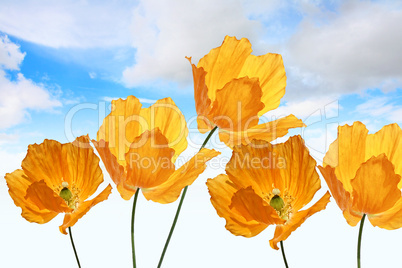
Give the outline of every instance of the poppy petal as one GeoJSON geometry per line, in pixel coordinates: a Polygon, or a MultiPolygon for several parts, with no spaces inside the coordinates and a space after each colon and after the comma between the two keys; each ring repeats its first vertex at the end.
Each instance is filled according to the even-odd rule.
{"type": "Polygon", "coordinates": [[[239,79],[234,79],[228,83],[221,89],[216,91],[216,98],[213,103],[213,107],[210,112],[210,117],[219,128],[232,132],[240,132],[257,125],[259,119],[257,115],[260,110],[264,108],[264,104],[260,101],[262,92],[257,78],[252,78],[244,77],[239,79]]]}
{"type": "Polygon", "coordinates": [[[307,218],[320,211],[326,208],[326,206],[330,200],[330,196],[329,192],[325,192],[327,193],[318,201],[311,207],[305,210],[296,212],[288,221],[285,225],[277,225],[273,239],[269,241],[272,248],[277,250],[279,249],[277,245],[280,241],[283,241],[287,239],[293,231],[294,231],[304,223],[307,218]]]}
{"type": "Polygon", "coordinates": [[[32,180],[25,174],[23,170],[19,169],[5,175],[6,182],[9,189],[9,193],[14,202],[16,206],[21,207],[22,211],[22,215],[27,221],[31,222],[35,222],[41,224],[48,222],[59,214],[56,212],[45,209],[43,210],[39,209],[37,205],[24,198],[26,194],[28,187],[32,184],[32,180]]]}
{"type": "Polygon", "coordinates": [[[275,145],[272,153],[276,155],[277,158],[283,160],[284,164],[278,167],[282,183],[278,182],[276,183],[277,187],[283,191],[287,191],[289,195],[296,199],[292,203],[293,210],[297,211],[309,203],[313,198],[315,194],[321,187],[319,176],[316,170],[316,162],[313,157],[311,157],[307,148],[304,143],[304,140],[298,135],[289,138],[286,142],[275,145]]]}
{"type": "MultiPolygon", "coordinates": [[[[396,174],[402,175],[402,131],[398,124],[394,123],[383,127],[381,130],[374,134],[368,134],[366,142],[366,161],[373,156],[377,156],[383,153],[386,155],[390,162],[394,165],[396,174]]],[[[400,190],[402,187],[402,182],[400,182],[398,186],[400,190]]]]}
{"type": "Polygon", "coordinates": [[[383,212],[393,207],[397,201],[401,198],[401,192],[397,186],[401,179],[401,175],[395,174],[393,164],[388,160],[384,153],[375,158],[374,156],[361,165],[356,173],[356,177],[351,182],[353,189],[353,210],[366,214],[375,214],[383,212]]]}
{"type": "Polygon", "coordinates": [[[168,146],[174,150],[173,163],[178,156],[187,148],[187,140],[188,130],[186,122],[184,116],[176,105],[171,98],[165,98],[159,100],[148,108],[141,109],[140,113],[140,117],[146,121],[148,126],[147,130],[158,128],[168,141],[168,146]]]}
{"type": "Polygon", "coordinates": [[[365,126],[365,125],[360,122],[356,122],[351,126],[347,125],[338,127],[338,138],[330,146],[323,160],[323,166],[329,165],[335,168],[335,174],[337,179],[341,181],[346,191],[352,192],[351,180],[355,177],[357,171],[361,164],[365,161],[366,139],[368,131],[365,126]]]}
{"type": "Polygon", "coordinates": [[[43,143],[39,144],[32,144],[28,146],[28,151],[26,156],[23,160],[21,165],[24,172],[32,181],[37,181],[44,180],[45,182],[50,188],[55,189],[61,185],[62,179],[66,180],[69,184],[73,183],[67,178],[63,178],[63,160],[61,150],[62,152],[62,144],[54,140],[45,139],[43,143]]]}
{"type": "Polygon", "coordinates": [[[92,207],[101,202],[107,199],[111,192],[112,188],[110,184],[100,193],[100,194],[91,200],[86,201],[80,204],[76,211],[72,213],[66,213],[64,219],[63,223],[59,228],[61,233],[66,234],[67,234],[66,230],[67,228],[72,226],[89,211],[92,207]]]}
{"type": "Polygon", "coordinates": [[[98,187],[103,181],[103,174],[101,169],[99,166],[99,158],[95,155],[88,136],[77,137],[73,143],[62,144],[62,157],[63,179],[71,182],[70,187],[75,187],[80,189],[79,196],[80,201],[84,201],[90,196],[95,193],[98,187]]]}
{"type": "Polygon", "coordinates": [[[268,53],[260,56],[249,55],[245,62],[241,71],[237,77],[242,77],[246,76],[251,77],[258,77],[259,81],[262,91],[262,95],[261,100],[265,106],[258,114],[260,116],[271,110],[278,108],[280,103],[280,99],[284,96],[285,92],[286,82],[286,74],[282,58],[279,54],[268,53]]]}
{"type": "Polygon", "coordinates": [[[202,67],[198,68],[193,64],[191,62],[191,57],[186,57],[189,61],[192,67],[193,78],[194,82],[194,94],[196,111],[198,116],[197,120],[198,124],[198,128],[201,133],[205,133],[213,129],[214,126],[210,123],[210,121],[207,117],[212,107],[212,102],[208,95],[208,88],[205,83],[205,79],[206,73],[202,67]]]}
{"type": "Polygon", "coordinates": [[[215,209],[218,215],[226,220],[226,224],[225,228],[233,234],[248,237],[252,237],[258,234],[264,230],[268,225],[264,223],[258,222],[254,220],[248,221],[242,216],[236,213],[229,208],[233,194],[239,190],[239,188],[229,180],[227,175],[222,174],[212,179],[208,179],[206,183],[211,197],[211,202],[215,209]]]}
{"type": "Polygon", "coordinates": [[[102,140],[98,141],[92,140],[92,144],[93,143],[103,162],[108,173],[113,181],[116,185],[118,191],[123,199],[128,200],[135,194],[135,190],[129,190],[124,187],[124,183],[126,179],[127,173],[124,168],[124,167],[119,164],[117,160],[115,155],[112,154],[109,148],[109,143],[102,140]]]}
{"type": "Polygon", "coordinates": [[[25,198],[37,206],[41,210],[47,210],[59,213],[67,212],[71,212],[73,210],[68,207],[64,199],[57,195],[53,190],[49,188],[43,180],[32,183],[28,188],[26,192],[25,198]]]}
{"type": "Polygon", "coordinates": [[[285,221],[279,217],[275,209],[271,206],[258,195],[254,191],[251,186],[247,187],[248,188],[243,188],[234,193],[231,204],[230,204],[229,208],[236,212],[237,214],[241,215],[248,221],[255,221],[263,223],[267,225],[276,224],[283,224],[285,221]]]}
{"type": "Polygon", "coordinates": [[[252,51],[250,42],[245,38],[238,40],[234,37],[226,36],[221,46],[213,49],[199,61],[197,66],[198,68],[202,67],[207,74],[205,78],[205,82],[208,89],[208,95],[211,100],[214,101],[216,97],[216,91],[223,88],[230,81],[235,78],[238,78],[244,64],[252,51]]]}
{"type": "Polygon", "coordinates": [[[395,204],[393,207],[388,210],[381,213],[376,214],[372,215],[368,215],[368,219],[369,219],[373,226],[377,226],[381,228],[389,230],[393,230],[398,229],[402,227],[402,198],[400,198],[395,204]]]}
{"type": "Polygon", "coordinates": [[[257,125],[244,131],[240,132],[229,132],[231,131],[220,130],[219,135],[220,140],[228,146],[232,148],[236,145],[243,144],[249,144],[254,139],[264,140],[270,142],[278,138],[285,136],[288,132],[290,128],[305,127],[305,124],[299,119],[293,115],[288,115],[288,116],[266,123],[257,125]]]}
{"type": "Polygon", "coordinates": [[[157,127],[151,131],[146,131],[134,140],[129,151],[126,153],[127,173],[127,178],[125,184],[125,188],[130,187],[134,191],[138,188],[150,188],[158,186],[167,180],[175,170],[175,166],[171,161],[174,154],[174,150],[168,146],[168,140],[157,127]]]}
{"type": "Polygon", "coordinates": [[[143,188],[142,191],[146,199],[156,202],[164,204],[173,202],[177,200],[182,190],[186,186],[191,185],[206,168],[206,162],[220,154],[221,153],[214,150],[204,148],[194,156],[186,163],[174,172],[165,182],[158,186],[151,188],[143,188]]]}

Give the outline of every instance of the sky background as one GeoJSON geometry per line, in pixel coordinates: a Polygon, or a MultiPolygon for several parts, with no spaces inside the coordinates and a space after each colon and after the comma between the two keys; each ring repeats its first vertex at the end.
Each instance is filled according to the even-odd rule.
{"type": "MultiPolygon", "coordinates": [[[[402,1],[331,1],[309,0],[298,1],[254,0],[189,1],[181,0],[160,1],[154,0],[132,1],[22,1],[1,0],[0,8],[0,176],[19,168],[29,145],[49,138],[68,143],[84,133],[94,138],[102,120],[110,112],[110,100],[135,95],[146,106],[164,97],[171,97],[182,111],[189,123],[189,148],[183,153],[188,157],[198,150],[206,136],[198,133],[194,119],[196,115],[194,103],[191,66],[184,56],[192,56],[194,64],[212,49],[220,45],[226,35],[249,38],[254,54],[281,53],[288,77],[286,92],[279,108],[266,114],[262,122],[293,113],[304,121],[308,127],[291,131],[290,135],[302,134],[311,153],[320,165],[328,146],[336,137],[336,126],[362,121],[373,134],[387,124],[402,121],[402,1]]],[[[273,225],[254,238],[235,237],[224,228],[225,220],[218,217],[210,202],[205,180],[222,173],[231,153],[214,135],[208,147],[218,149],[222,154],[189,188],[176,229],[162,267],[284,267],[281,253],[270,248],[269,241],[273,236],[273,225]]],[[[43,225],[30,223],[21,217],[21,209],[15,206],[7,191],[5,180],[0,180],[0,267],[75,267],[75,261],[69,238],[59,232],[58,226],[62,223],[62,215],[43,225]]],[[[130,224],[132,201],[124,201],[115,189],[108,200],[96,206],[72,228],[82,267],[131,267],[130,224]]],[[[358,229],[348,226],[333,198],[327,209],[312,216],[284,242],[290,267],[355,267],[358,229]]],[[[156,267],[178,203],[162,205],[148,201],[140,194],[136,217],[137,267],[156,267]]],[[[367,221],[364,227],[362,253],[362,267],[385,267],[399,265],[402,230],[389,231],[374,227],[367,221]]],[[[313,202],[319,199],[327,189],[324,181],[313,202]]],[[[104,171],[105,182],[100,189],[113,182],[104,171]]]]}

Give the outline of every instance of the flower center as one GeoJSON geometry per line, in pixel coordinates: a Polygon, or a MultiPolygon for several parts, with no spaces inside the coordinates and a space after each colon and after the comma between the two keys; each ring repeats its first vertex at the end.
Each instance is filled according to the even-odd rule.
{"type": "Polygon", "coordinates": [[[61,185],[62,186],[57,187],[57,193],[59,190],[59,196],[63,198],[68,206],[70,208],[74,210],[78,207],[78,189],[77,189],[74,187],[72,187],[72,192],[69,188],[69,186],[68,182],[63,181],[61,185]]]}
{"type": "Polygon", "coordinates": [[[281,219],[288,221],[293,211],[292,206],[291,204],[294,199],[292,196],[288,195],[287,191],[286,191],[282,194],[280,190],[276,188],[274,188],[271,193],[268,194],[267,198],[269,201],[270,206],[274,208],[281,219]]]}

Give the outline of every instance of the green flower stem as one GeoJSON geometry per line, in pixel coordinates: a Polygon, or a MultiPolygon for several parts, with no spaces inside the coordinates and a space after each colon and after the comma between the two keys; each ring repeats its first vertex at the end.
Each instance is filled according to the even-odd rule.
{"type": "Polygon", "coordinates": [[[132,252],[133,264],[133,268],[136,268],[136,259],[135,254],[134,237],[134,225],[135,213],[137,200],[140,189],[141,188],[138,188],[135,194],[134,198],[132,211],[131,226],[131,236],[132,252]]]}
{"type": "Polygon", "coordinates": [[[361,257],[361,246],[362,232],[365,219],[366,215],[367,214],[364,214],[361,220],[360,224],[358,240],[357,258],[357,264],[358,268],[362,267],[361,266],[361,261],[360,263],[361,257]]]}
{"type": "Polygon", "coordinates": [[[286,268],[289,268],[286,258],[284,250],[283,241],[280,241],[280,244],[282,255],[285,265],[286,268]]]}
{"type": "Polygon", "coordinates": [[[74,243],[72,235],[71,227],[68,227],[69,233],[70,238],[71,242],[73,248],[77,263],[79,268],[81,268],[80,262],[78,257],[76,249],[74,243]]]}
{"type": "MultiPolygon", "coordinates": [[[[171,238],[177,222],[181,209],[187,190],[188,186],[184,187],[183,191],[177,210],[167,239],[157,267],[160,268],[162,264],[165,254],[171,238]]],[[[199,150],[200,151],[203,149],[211,137],[214,132],[216,131],[217,127],[213,128],[203,143],[199,150]]]]}

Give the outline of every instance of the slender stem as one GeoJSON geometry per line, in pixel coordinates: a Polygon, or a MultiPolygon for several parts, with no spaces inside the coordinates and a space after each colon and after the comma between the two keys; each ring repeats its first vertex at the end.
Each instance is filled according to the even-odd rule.
{"type": "Polygon", "coordinates": [[[283,241],[280,241],[281,250],[283,258],[285,265],[286,268],[289,268],[286,258],[284,250],[283,241]]]}
{"type": "Polygon", "coordinates": [[[358,244],[357,257],[357,264],[358,268],[362,267],[361,266],[361,261],[360,263],[361,257],[361,243],[362,233],[364,222],[366,215],[367,214],[364,214],[361,220],[360,224],[358,240],[358,244]]]}
{"type": "Polygon", "coordinates": [[[79,260],[75,246],[72,235],[71,227],[68,227],[70,237],[71,243],[73,248],[77,263],[79,268],[81,268],[80,262],[79,260]]]}
{"type": "Polygon", "coordinates": [[[136,259],[135,254],[134,237],[134,225],[135,213],[137,200],[140,189],[141,188],[138,188],[135,194],[134,198],[132,211],[131,226],[131,236],[132,252],[133,264],[133,268],[136,268],[136,259]]]}
{"type": "MultiPolygon", "coordinates": [[[[157,268],[160,268],[161,266],[166,252],[171,238],[177,222],[181,209],[183,203],[188,187],[187,185],[186,187],[184,187],[182,195],[176,212],[170,231],[160,258],[157,268]]],[[[214,132],[216,131],[217,127],[213,128],[201,146],[199,151],[203,149],[211,137],[214,132]]]]}

